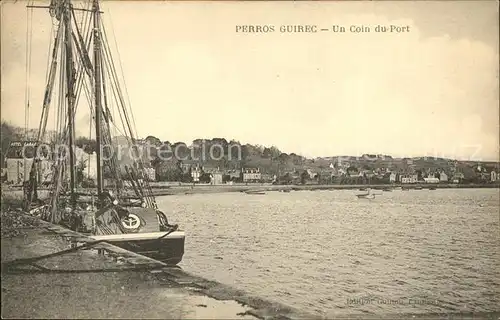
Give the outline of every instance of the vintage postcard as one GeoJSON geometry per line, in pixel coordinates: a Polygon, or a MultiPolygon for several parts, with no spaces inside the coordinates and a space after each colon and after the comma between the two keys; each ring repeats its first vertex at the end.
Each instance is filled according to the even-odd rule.
{"type": "Polygon", "coordinates": [[[291,319],[456,317],[497,319],[500,311],[500,276],[499,35],[499,1],[211,1],[11,0],[1,2],[1,108],[2,318],[54,318],[291,319]]]}

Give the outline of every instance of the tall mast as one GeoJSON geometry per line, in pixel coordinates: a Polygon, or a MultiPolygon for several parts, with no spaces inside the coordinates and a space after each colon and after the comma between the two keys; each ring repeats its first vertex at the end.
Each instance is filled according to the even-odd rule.
{"type": "Polygon", "coordinates": [[[103,187],[102,167],[101,148],[102,139],[101,134],[101,117],[102,113],[101,84],[101,50],[100,27],[100,19],[99,4],[98,0],[93,0],[93,11],[94,17],[93,21],[94,33],[93,37],[94,49],[94,59],[95,101],[95,115],[96,135],[97,151],[96,149],[97,161],[97,188],[98,198],[100,199],[102,195],[103,187]]]}
{"type": "Polygon", "coordinates": [[[64,21],[65,37],[66,61],[67,91],[68,115],[68,126],[69,144],[70,176],[71,205],[74,207],[76,205],[75,182],[75,160],[73,150],[74,152],[74,135],[75,131],[74,126],[74,104],[75,100],[74,89],[74,85],[76,77],[76,73],[74,68],[73,57],[71,21],[71,4],[70,0],[67,0],[64,10],[63,17],[64,21]]]}

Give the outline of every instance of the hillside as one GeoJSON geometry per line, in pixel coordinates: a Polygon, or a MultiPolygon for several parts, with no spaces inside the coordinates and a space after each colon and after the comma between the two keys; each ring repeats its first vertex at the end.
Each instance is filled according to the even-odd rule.
{"type": "MultiPolygon", "coordinates": [[[[143,153],[143,160],[153,166],[163,162],[173,162],[198,163],[208,167],[213,167],[223,169],[239,169],[243,167],[257,167],[264,173],[272,174],[277,172],[292,171],[296,169],[310,169],[318,172],[326,170],[332,166],[336,168],[348,166],[363,170],[386,169],[404,171],[410,170],[429,171],[451,171],[457,168],[463,171],[473,171],[480,165],[487,170],[498,170],[498,162],[470,161],[457,161],[453,159],[437,158],[394,158],[389,155],[376,155],[366,154],[360,157],[352,156],[342,156],[320,157],[311,159],[292,153],[288,154],[281,152],[276,146],[269,146],[246,144],[233,140],[227,140],[223,138],[201,139],[196,139],[188,143],[163,141],[153,136],[148,136],[140,142],[147,144],[150,155],[148,159],[147,153],[143,153]]],[[[22,129],[2,121],[1,128],[1,144],[2,166],[4,165],[4,157],[11,141],[23,140],[24,133],[22,129]]],[[[95,151],[95,141],[80,136],[76,141],[76,145],[83,148],[89,153],[95,151]]],[[[120,144],[125,144],[124,140],[119,137],[115,137],[115,141],[120,141],[120,144]]],[[[30,136],[36,136],[35,131],[31,129],[30,136]]]]}

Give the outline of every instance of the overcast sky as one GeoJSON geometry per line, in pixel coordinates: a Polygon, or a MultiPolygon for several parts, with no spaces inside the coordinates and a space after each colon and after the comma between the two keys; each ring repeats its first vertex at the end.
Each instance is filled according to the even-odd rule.
{"type": "MultiPolygon", "coordinates": [[[[107,24],[114,31],[139,136],[155,135],[162,140],[190,142],[194,139],[220,137],[253,144],[274,145],[284,152],[293,152],[307,156],[356,155],[366,153],[379,153],[401,156],[439,155],[452,158],[494,160],[499,159],[498,6],[496,1],[334,2],[251,2],[245,3],[104,1],[102,7],[107,24]],[[372,27],[372,32],[359,34],[324,32],[305,34],[280,34],[279,26],[307,24],[329,29],[333,25],[363,25],[372,27]],[[275,33],[259,34],[236,33],[236,25],[275,25],[275,33]],[[376,24],[409,26],[409,33],[374,33],[376,24]]],[[[24,126],[26,18],[26,2],[3,3],[1,32],[2,118],[20,126],[24,126]]],[[[45,82],[51,21],[46,9],[35,9],[33,16],[32,70],[30,75],[31,127],[38,123],[45,82]]],[[[80,114],[77,120],[79,134],[88,134],[89,115],[80,114]]]]}

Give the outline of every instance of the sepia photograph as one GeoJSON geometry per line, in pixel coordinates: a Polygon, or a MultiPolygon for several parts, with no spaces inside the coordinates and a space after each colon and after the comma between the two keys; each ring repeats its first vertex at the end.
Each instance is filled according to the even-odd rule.
{"type": "Polygon", "coordinates": [[[498,0],[454,1],[270,1],[94,0],[5,0],[0,3],[1,93],[1,319],[500,319],[500,207],[499,4],[498,0]]]}

